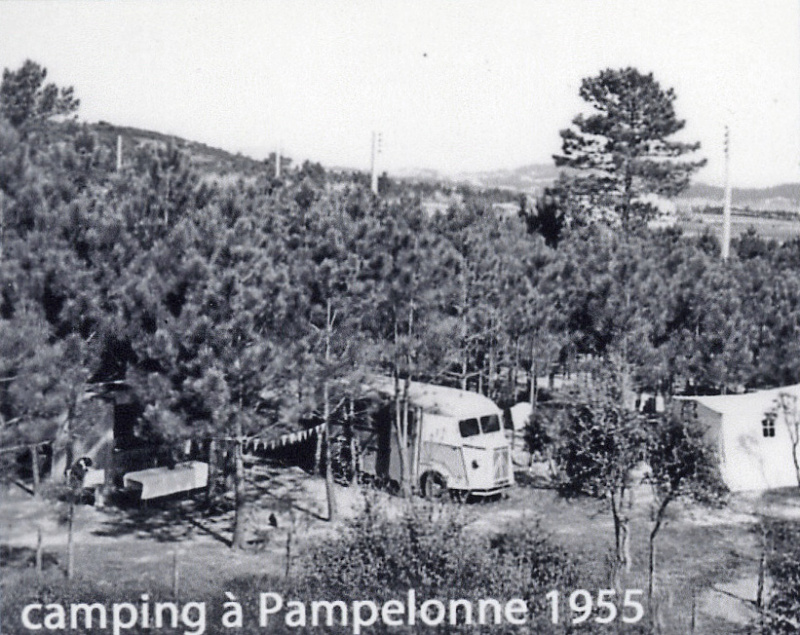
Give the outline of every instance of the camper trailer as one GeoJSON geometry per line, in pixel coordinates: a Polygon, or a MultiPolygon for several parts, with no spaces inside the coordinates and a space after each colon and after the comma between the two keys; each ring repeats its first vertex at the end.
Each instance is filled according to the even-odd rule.
{"type": "MultiPolygon", "coordinates": [[[[490,496],[502,493],[514,484],[509,441],[504,434],[502,412],[490,399],[474,392],[411,381],[408,389],[407,428],[407,455],[412,484],[423,496],[436,497],[448,491],[456,495],[490,496]]],[[[370,381],[369,390],[380,399],[383,405],[374,412],[367,422],[354,427],[361,446],[362,472],[390,482],[402,483],[402,464],[394,398],[396,385],[391,378],[376,378],[370,381]]]]}

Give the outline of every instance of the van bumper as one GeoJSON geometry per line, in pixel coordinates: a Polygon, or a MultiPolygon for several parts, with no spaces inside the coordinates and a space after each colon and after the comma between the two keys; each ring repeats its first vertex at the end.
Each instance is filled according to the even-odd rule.
{"type": "Polygon", "coordinates": [[[495,496],[503,493],[511,489],[514,484],[513,481],[509,481],[501,482],[490,488],[482,489],[456,489],[455,491],[463,492],[465,494],[481,497],[486,497],[495,496]]]}

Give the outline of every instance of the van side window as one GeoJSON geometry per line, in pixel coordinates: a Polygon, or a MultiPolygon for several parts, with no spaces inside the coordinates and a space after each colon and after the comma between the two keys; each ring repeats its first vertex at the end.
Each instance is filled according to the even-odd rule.
{"type": "Polygon", "coordinates": [[[496,432],[500,430],[500,423],[499,419],[497,415],[488,415],[480,418],[480,422],[482,430],[484,434],[492,432],[496,432]]]}
{"type": "Polygon", "coordinates": [[[474,418],[459,421],[459,429],[462,437],[468,437],[478,435],[480,431],[478,419],[474,418]]]}

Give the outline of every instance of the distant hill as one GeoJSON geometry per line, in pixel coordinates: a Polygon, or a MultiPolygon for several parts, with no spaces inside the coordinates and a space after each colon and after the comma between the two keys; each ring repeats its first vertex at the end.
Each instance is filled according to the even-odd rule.
{"type": "Polygon", "coordinates": [[[551,164],[530,164],[519,168],[457,174],[452,179],[458,182],[466,182],[478,187],[491,188],[511,189],[532,194],[541,192],[544,188],[552,184],[558,176],[559,169],[551,164]]]}
{"type": "MultiPolygon", "coordinates": [[[[123,149],[149,143],[165,146],[170,143],[187,151],[192,161],[201,171],[219,174],[232,174],[244,176],[263,173],[266,165],[263,161],[171,135],[125,126],[116,126],[107,122],[101,121],[89,126],[100,138],[110,144],[115,144],[117,135],[123,136],[123,149]]],[[[405,169],[392,171],[390,177],[402,180],[430,183],[465,184],[484,189],[495,188],[536,195],[555,181],[560,170],[552,164],[531,164],[514,168],[449,174],[431,169],[405,169]]],[[[742,209],[748,208],[754,211],[786,211],[800,213],[800,183],[789,183],[763,188],[734,188],[732,192],[732,206],[742,209]]],[[[692,184],[678,199],[679,206],[702,207],[720,207],[724,196],[723,188],[699,182],[692,184]]],[[[284,157],[282,163],[290,164],[290,159],[284,157]]]]}
{"type": "Polygon", "coordinates": [[[151,144],[165,147],[170,144],[188,153],[193,164],[201,170],[220,174],[233,173],[247,175],[264,171],[264,162],[241,154],[234,154],[199,142],[191,141],[172,135],[125,126],[117,126],[104,121],[89,125],[101,140],[113,146],[118,135],[122,137],[123,143],[123,153],[136,146],[151,144]]]}
{"type": "MultiPolygon", "coordinates": [[[[465,172],[449,175],[432,170],[406,170],[391,175],[402,179],[435,182],[466,183],[478,187],[507,189],[536,195],[555,181],[560,170],[552,164],[531,164],[517,168],[475,172],[465,172]]],[[[754,211],[789,211],[800,212],[800,183],[791,183],[761,188],[732,188],[732,203],[736,208],[749,208],[754,211]]],[[[678,203],[696,207],[720,206],[723,199],[723,188],[699,182],[691,185],[678,199],[678,203]]]]}
{"type": "Polygon", "coordinates": [[[551,164],[532,164],[516,168],[449,174],[430,169],[408,169],[394,171],[390,176],[404,180],[427,182],[438,182],[454,184],[464,183],[475,187],[489,189],[494,188],[505,189],[532,194],[538,194],[557,178],[559,170],[551,164]]]}
{"type": "MultiPolygon", "coordinates": [[[[749,208],[756,211],[789,211],[800,212],[800,183],[791,183],[761,188],[733,188],[731,194],[732,206],[739,208],[749,208]]],[[[683,195],[679,198],[692,206],[721,206],[725,192],[722,187],[708,185],[703,183],[693,183],[683,195]]]]}

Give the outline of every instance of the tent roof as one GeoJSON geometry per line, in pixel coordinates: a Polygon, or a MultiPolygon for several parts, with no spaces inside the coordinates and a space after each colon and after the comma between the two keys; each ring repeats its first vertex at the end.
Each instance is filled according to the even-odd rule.
{"type": "Polygon", "coordinates": [[[755,413],[759,416],[772,407],[775,401],[781,393],[788,393],[800,397],[800,384],[796,384],[779,388],[752,392],[752,393],[706,396],[679,397],[681,399],[694,401],[722,415],[751,413],[755,413]]]}

